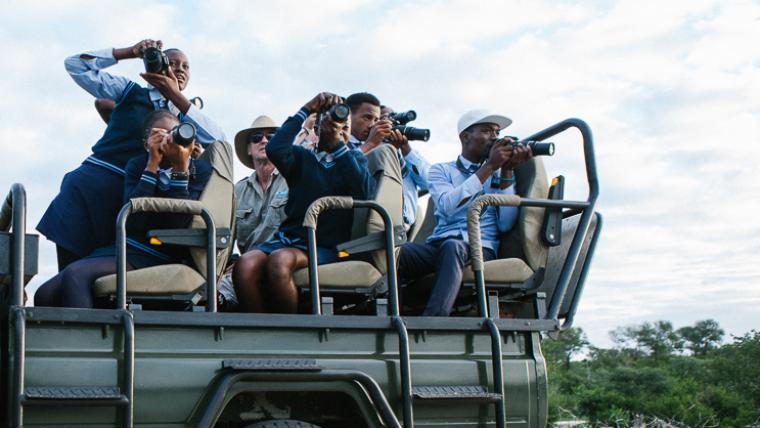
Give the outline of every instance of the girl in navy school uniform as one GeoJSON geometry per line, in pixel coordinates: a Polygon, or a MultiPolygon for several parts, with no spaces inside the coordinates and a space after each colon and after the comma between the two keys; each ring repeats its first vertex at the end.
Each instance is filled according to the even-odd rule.
{"type": "Polygon", "coordinates": [[[197,140],[202,146],[225,138],[221,128],[208,118],[182,94],[190,78],[190,68],[186,55],[176,48],[164,51],[170,64],[164,73],[141,73],[150,86],[143,87],[124,77],[109,74],[101,70],[124,59],[141,57],[144,49],[151,47],[161,48],[161,42],[146,39],[131,47],[90,51],[67,58],[64,65],[76,83],[95,97],[112,100],[116,103],[104,134],[92,149],[92,154],[76,169],[65,175],[59,193],[47,209],[37,227],[38,231],[56,244],[59,272],[68,264],[114,242],[115,238],[115,220],[122,203],[121,193],[124,185],[125,167],[129,160],[143,152],[141,125],[148,114],[160,108],[168,109],[183,122],[193,123],[197,130],[197,140]]]}
{"type": "MultiPolygon", "coordinates": [[[[174,143],[169,131],[180,122],[169,110],[158,110],[149,114],[144,124],[145,152],[128,162],[122,202],[126,203],[129,199],[137,197],[160,197],[198,200],[211,174],[212,167],[206,160],[192,160],[193,144],[186,147],[174,143]]],[[[40,287],[35,294],[35,306],[50,306],[92,308],[95,304],[91,289],[93,282],[99,278],[116,272],[116,248],[112,246],[96,249],[91,255],[72,263],[40,287]]],[[[192,216],[179,214],[140,213],[130,216],[127,225],[127,270],[137,269],[164,264],[182,262],[190,257],[184,247],[162,246],[160,251],[150,246],[146,237],[147,230],[159,229],[183,228],[189,226],[192,216]]]]}

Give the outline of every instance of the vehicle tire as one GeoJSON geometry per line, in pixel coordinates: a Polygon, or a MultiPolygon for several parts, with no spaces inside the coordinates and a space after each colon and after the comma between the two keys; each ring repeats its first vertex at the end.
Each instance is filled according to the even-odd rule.
{"type": "Polygon", "coordinates": [[[295,420],[270,420],[258,422],[252,425],[247,426],[246,428],[320,428],[319,426],[306,422],[299,421],[295,420]]]}

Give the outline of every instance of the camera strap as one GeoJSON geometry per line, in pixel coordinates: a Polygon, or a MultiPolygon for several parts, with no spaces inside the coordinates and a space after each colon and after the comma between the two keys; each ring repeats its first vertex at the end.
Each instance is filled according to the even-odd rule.
{"type": "MultiPolygon", "coordinates": [[[[461,160],[461,156],[458,156],[456,160],[456,166],[458,170],[468,177],[474,174],[483,164],[470,164],[469,168],[465,167],[461,160]]],[[[495,189],[500,188],[499,182],[494,179],[498,177],[498,172],[494,172],[491,179],[490,187],[495,189]]]]}

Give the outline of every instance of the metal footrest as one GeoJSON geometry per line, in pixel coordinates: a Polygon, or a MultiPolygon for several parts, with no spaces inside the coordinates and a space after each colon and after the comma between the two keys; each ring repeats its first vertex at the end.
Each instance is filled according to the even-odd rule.
{"type": "Polygon", "coordinates": [[[466,385],[462,386],[454,385],[448,385],[446,386],[417,386],[412,388],[412,394],[415,399],[430,400],[472,400],[492,402],[498,401],[502,398],[500,394],[488,392],[485,387],[476,385],[466,385]]]}
{"type": "Polygon", "coordinates": [[[316,360],[310,359],[260,359],[256,360],[224,360],[221,367],[235,370],[252,371],[320,371],[325,368],[317,364],[316,360]]]}
{"type": "Polygon", "coordinates": [[[119,400],[123,397],[119,387],[99,386],[78,386],[60,387],[57,386],[53,387],[26,387],[24,395],[27,400],[119,400]]]}

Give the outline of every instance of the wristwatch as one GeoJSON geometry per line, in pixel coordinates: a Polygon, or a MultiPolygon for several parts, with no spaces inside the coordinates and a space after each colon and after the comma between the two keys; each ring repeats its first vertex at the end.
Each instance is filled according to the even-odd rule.
{"type": "Polygon", "coordinates": [[[169,177],[173,180],[188,180],[189,176],[188,172],[184,171],[181,172],[173,171],[169,177]]]}

